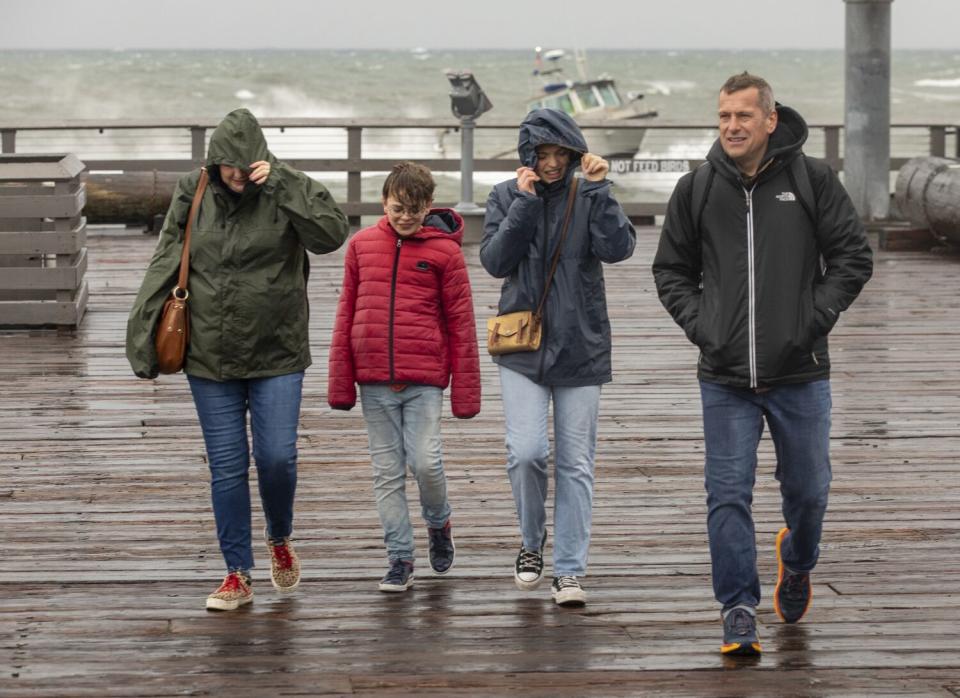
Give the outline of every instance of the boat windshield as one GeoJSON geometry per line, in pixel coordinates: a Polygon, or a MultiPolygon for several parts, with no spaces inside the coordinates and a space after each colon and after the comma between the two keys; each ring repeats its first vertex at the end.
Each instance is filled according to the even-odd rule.
{"type": "Polygon", "coordinates": [[[584,109],[587,110],[601,107],[602,105],[597,95],[589,85],[579,86],[575,88],[577,96],[582,104],[584,109]]]}
{"type": "Polygon", "coordinates": [[[621,106],[621,99],[612,84],[604,84],[597,86],[605,106],[610,107],[617,107],[621,106]]]}
{"type": "Polygon", "coordinates": [[[575,109],[569,94],[563,92],[562,94],[549,96],[544,98],[541,101],[530,104],[532,109],[541,107],[557,109],[563,111],[572,117],[575,113],[575,109]]]}

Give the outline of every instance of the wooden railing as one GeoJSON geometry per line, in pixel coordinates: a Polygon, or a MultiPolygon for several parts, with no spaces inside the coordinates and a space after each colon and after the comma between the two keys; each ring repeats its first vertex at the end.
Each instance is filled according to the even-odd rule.
{"type": "MultiPolygon", "coordinates": [[[[74,152],[94,171],[161,172],[186,172],[204,162],[208,138],[217,121],[189,120],[65,120],[0,125],[0,143],[3,153],[15,153],[18,149],[36,152],[74,152]],[[116,139],[137,145],[130,149],[142,151],[141,142],[150,142],[151,134],[162,133],[176,142],[160,150],[178,149],[177,156],[150,157],[151,153],[97,155],[98,143],[111,142],[117,151],[116,139]]],[[[346,196],[341,198],[343,209],[356,225],[361,215],[377,215],[382,210],[378,201],[363,199],[361,181],[363,173],[388,171],[398,158],[368,157],[363,143],[367,134],[402,129],[427,136],[419,142],[421,152],[403,156],[417,160],[437,172],[460,172],[460,157],[437,157],[424,146],[432,134],[449,133],[458,142],[459,123],[452,119],[383,119],[265,118],[260,121],[274,150],[274,136],[296,130],[338,134],[337,146],[342,154],[335,157],[300,157],[289,153],[281,159],[304,171],[346,173],[346,196]]],[[[681,167],[691,168],[701,163],[705,146],[715,135],[715,124],[670,123],[665,121],[621,123],[583,121],[581,125],[589,142],[592,130],[612,131],[641,127],[647,130],[641,150],[653,160],[682,160],[681,167]]],[[[919,155],[960,156],[958,126],[950,124],[903,124],[891,126],[891,170],[898,170],[908,158],[919,155]]],[[[842,124],[812,124],[806,152],[826,159],[838,172],[843,169],[842,124]]],[[[478,145],[486,134],[495,134],[503,141],[517,132],[517,122],[481,119],[476,128],[478,145]]],[[[477,157],[474,161],[474,172],[511,172],[519,165],[513,155],[505,157],[477,157]]],[[[664,202],[633,201],[620,198],[630,216],[641,217],[663,214],[664,202]]]]}

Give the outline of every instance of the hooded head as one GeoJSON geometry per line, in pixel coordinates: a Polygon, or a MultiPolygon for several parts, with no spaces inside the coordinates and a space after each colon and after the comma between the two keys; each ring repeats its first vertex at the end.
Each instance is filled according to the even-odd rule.
{"type": "Polygon", "coordinates": [[[220,165],[240,170],[244,178],[249,172],[249,167],[252,163],[260,161],[275,162],[275,158],[269,151],[261,128],[255,116],[248,109],[242,108],[230,112],[215,129],[210,139],[206,163],[211,180],[225,184],[221,178],[220,165]]]}
{"type": "Polygon", "coordinates": [[[531,111],[522,122],[519,133],[518,152],[521,163],[525,166],[536,170],[538,162],[537,148],[541,146],[560,146],[570,151],[570,159],[566,174],[579,165],[582,155],[588,151],[587,145],[580,129],[574,120],[564,112],[554,109],[544,108],[531,111]]]}

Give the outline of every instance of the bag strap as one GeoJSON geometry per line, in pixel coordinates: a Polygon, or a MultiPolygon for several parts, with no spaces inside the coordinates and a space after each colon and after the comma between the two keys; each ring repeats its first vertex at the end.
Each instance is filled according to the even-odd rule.
{"type": "Polygon", "coordinates": [[[693,216],[694,230],[699,238],[702,215],[713,183],[715,173],[712,165],[706,161],[698,166],[694,173],[691,200],[690,211],[693,216]]]}
{"type": "Polygon", "coordinates": [[[810,220],[814,225],[814,229],[818,228],[819,222],[816,200],[808,169],[806,156],[801,151],[791,162],[787,168],[787,175],[792,187],[795,191],[799,202],[810,220]]]}
{"type": "Polygon", "coordinates": [[[563,224],[559,241],[553,257],[551,266],[540,302],[536,311],[536,315],[540,316],[545,302],[555,273],[558,265],[560,256],[571,218],[579,180],[575,176],[571,185],[566,207],[563,224]]]}
{"type": "Polygon", "coordinates": [[[197,214],[199,206],[208,182],[208,174],[206,168],[201,168],[201,174],[188,216],[185,227],[183,247],[177,284],[173,291],[173,295],[184,299],[188,298],[187,286],[189,270],[190,241],[193,222],[197,214]],[[178,296],[177,291],[182,291],[182,295],[178,296]]]}

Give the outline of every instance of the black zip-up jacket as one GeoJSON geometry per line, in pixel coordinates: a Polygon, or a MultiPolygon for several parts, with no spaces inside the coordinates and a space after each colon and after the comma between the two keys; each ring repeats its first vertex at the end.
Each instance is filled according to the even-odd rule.
{"type": "MultiPolygon", "coordinates": [[[[602,262],[615,263],[631,257],[637,240],[634,228],[610,192],[611,182],[605,179],[599,182],[581,180],[576,194],[574,208],[556,272],[543,310],[543,334],[539,351],[497,355],[493,361],[522,374],[541,385],[568,386],[598,385],[611,381],[611,333],[607,310],[602,262]]],[[[561,145],[574,153],[564,179],[546,186],[536,182],[537,196],[519,191],[516,178],[497,184],[488,197],[480,255],[481,264],[492,276],[503,279],[498,314],[537,309],[560,234],[573,171],[588,148],[579,127],[566,113],[551,109],[532,110],[521,124],[518,151],[522,164],[535,169],[537,147],[541,145],[561,145]]]]}
{"type": "Polygon", "coordinates": [[[652,269],[660,300],[689,338],[701,351],[697,375],[704,381],[751,388],[810,381],[829,377],[828,335],[841,313],[852,303],[872,274],[872,257],[863,226],[844,188],[826,162],[805,158],[816,204],[815,221],[806,213],[788,172],[791,159],[804,156],[800,150],[807,137],[807,125],[796,111],[778,104],[778,124],[770,139],[760,173],[748,186],[717,140],[706,158],[716,172],[697,225],[692,199],[694,172],[681,177],[671,197],[652,269]]]}

